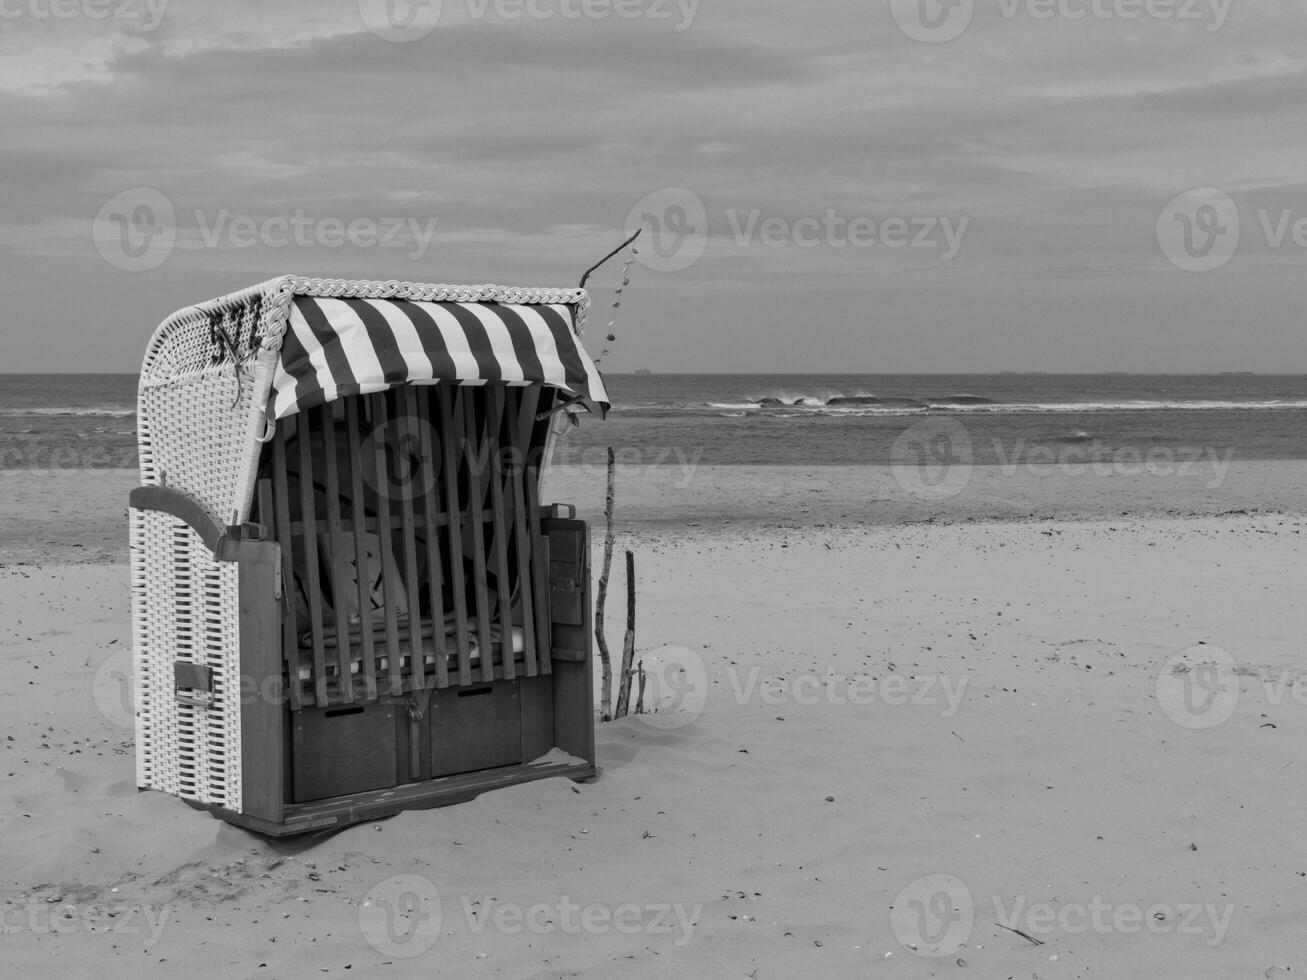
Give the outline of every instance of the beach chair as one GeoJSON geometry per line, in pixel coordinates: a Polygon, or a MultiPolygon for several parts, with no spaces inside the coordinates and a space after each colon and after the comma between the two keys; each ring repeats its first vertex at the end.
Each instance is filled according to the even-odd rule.
{"type": "Polygon", "coordinates": [[[144,357],[138,404],[141,486],[130,494],[131,580],[138,787],[171,793],[230,822],[273,837],[332,828],[405,810],[459,802],[496,788],[555,775],[584,780],[595,775],[588,528],[568,506],[538,502],[540,480],[556,435],[578,411],[607,412],[603,381],[578,339],[588,302],[584,290],[464,287],[283,277],[176,313],[157,328],[144,357]]]}

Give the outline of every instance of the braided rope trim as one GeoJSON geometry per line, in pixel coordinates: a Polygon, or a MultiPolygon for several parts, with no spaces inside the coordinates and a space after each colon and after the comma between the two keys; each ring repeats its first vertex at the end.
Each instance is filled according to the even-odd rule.
{"type": "Polygon", "coordinates": [[[431,302],[498,302],[508,304],[578,304],[587,298],[586,290],[537,287],[505,287],[491,284],[468,285],[429,284],[394,281],[361,281],[334,279],[296,278],[293,285],[295,294],[319,297],[377,298],[388,299],[392,298],[431,302]]]}
{"type": "MultiPolygon", "coordinates": [[[[179,311],[168,318],[156,333],[153,346],[161,346],[172,328],[192,318],[237,312],[248,306],[257,295],[262,299],[257,337],[259,349],[274,355],[280,351],[289,322],[289,312],[294,297],[401,299],[428,302],[493,302],[518,305],[570,305],[576,307],[575,330],[580,334],[590,308],[590,298],[586,290],[577,288],[507,287],[492,284],[474,285],[429,284],[408,282],[310,278],[287,275],[179,311]]],[[[146,374],[153,357],[147,355],[146,374]]]]}
{"type": "Polygon", "coordinates": [[[492,284],[470,285],[433,284],[409,282],[329,279],[289,276],[268,285],[273,286],[266,314],[269,330],[264,336],[263,349],[278,350],[287,325],[289,306],[294,295],[325,298],[399,299],[426,302],[458,302],[462,303],[493,302],[517,305],[571,305],[577,307],[576,328],[578,333],[589,311],[590,299],[586,290],[577,288],[507,287],[492,284]]]}

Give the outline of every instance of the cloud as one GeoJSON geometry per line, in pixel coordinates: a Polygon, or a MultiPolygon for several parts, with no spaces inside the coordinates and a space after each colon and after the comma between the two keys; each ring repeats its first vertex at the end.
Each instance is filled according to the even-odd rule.
{"type": "MultiPolygon", "coordinates": [[[[1251,211],[1298,207],[1307,155],[1296,140],[1307,112],[1307,21],[1291,2],[1242,0],[1220,32],[1180,23],[1006,19],[982,4],[972,27],[952,44],[922,44],[898,31],[885,4],[838,0],[808,6],[775,0],[704,0],[687,31],[653,20],[508,20],[471,18],[467,0],[445,0],[440,27],[418,43],[388,44],[365,30],[355,1],[198,4],[173,0],[156,30],[84,19],[0,23],[0,180],[6,205],[0,247],[11,261],[40,262],[68,281],[131,277],[106,267],[89,239],[90,220],[106,200],[129,187],[157,188],[177,211],[180,247],[150,282],[193,283],[196,291],[285,271],[383,277],[568,282],[619,238],[630,207],[659,188],[690,187],[705,203],[710,238],[703,259],[676,275],[646,272],[659,297],[679,297],[691,318],[702,296],[805,295],[817,310],[835,293],[918,288],[921,306],[949,317],[978,279],[1020,289],[1091,282],[1103,298],[1075,314],[1081,320],[1137,316],[1139,278],[1158,275],[1159,289],[1185,289],[1157,251],[1154,223],[1169,198],[1191,186],[1220,185],[1251,211]],[[299,210],[316,218],[437,220],[431,250],[417,263],[385,250],[208,247],[200,230],[224,215],[260,221],[299,210]],[[965,244],[949,263],[919,249],[770,247],[734,241],[732,226],[753,213],[794,223],[832,210],[843,219],[970,219],[965,244]]],[[[1299,251],[1247,248],[1223,274],[1232,293],[1256,302],[1259,270],[1300,265],[1299,251]]],[[[0,301],[34,316],[58,316],[62,296],[36,303],[13,282],[0,287],[0,301]]],[[[760,349],[785,350],[776,326],[760,349]]],[[[100,327],[127,336],[127,320],[100,327]]]]}

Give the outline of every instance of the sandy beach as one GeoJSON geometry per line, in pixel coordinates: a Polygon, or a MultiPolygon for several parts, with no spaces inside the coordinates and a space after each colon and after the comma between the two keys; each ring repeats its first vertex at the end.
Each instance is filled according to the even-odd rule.
{"type": "MultiPolygon", "coordinates": [[[[1265,463],[1187,501],[1189,517],[1156,512],[1146,486],[1114,499],[1068,480],[1011,481],[998,501],[982,476],[954,508],[878,520],[867,488],[892,496],[886,474],[851,470],[702,472],[678,491],[675,474],[625,474],[619,490],[620,546],[637,553],[640,647],[663,711],[598,726],[600,778],[586,785],[553,779],[486,795],[471,803],[364,824],[326,838],[270,844],[156,792],[137,793],[124,678],[130,642],[122,510],[130,472],[45,476],[6,472],[0,600],[1,972],[7,976],[685,976],[1276,977],[1307,968],[1307,874],[1292,816],[1304,805],[1293,774],[1306,766],[1307,697],[1302,654],[1303,466],[1265,463]],[[1198,707],[1178,695],[1188,667],[1227,662],[1234,686],[1198,707]],[[401,885],[426,903],[420,930],[377,918],[401,885]],[[970,519],[995,507],[1011,508],[1010,520],[970,519]],[[1067,501],[1098,500],[1077,517],[1067,501]]],[[[548,495],[595,513],[603,489],[592,473],[555,472],[548,495]]]]}

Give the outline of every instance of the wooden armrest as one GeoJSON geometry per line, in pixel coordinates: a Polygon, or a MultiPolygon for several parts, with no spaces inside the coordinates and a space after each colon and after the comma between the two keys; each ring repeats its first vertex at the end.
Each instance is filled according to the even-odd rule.
{"type": "Polygon", "coordinates": [[[263,528],[256,524],[222,527],[210,517],[201,504],[184,491],[164,486],[140,486],[130,491],[129,506],[133,509],[166,513],[182,521],[198,534],[218,561],[234,561],[240,558],[238,544],[243,541],[257,541],[263,538],[263,528]]]}

